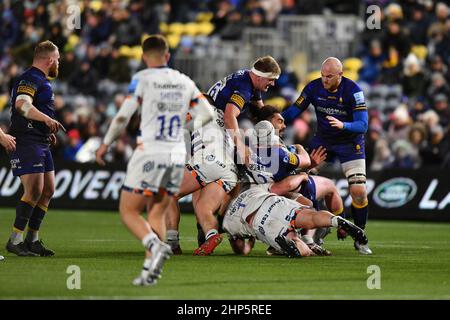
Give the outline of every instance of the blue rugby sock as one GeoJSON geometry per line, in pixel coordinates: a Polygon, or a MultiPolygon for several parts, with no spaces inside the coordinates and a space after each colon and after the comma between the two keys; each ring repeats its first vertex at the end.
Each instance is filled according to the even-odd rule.
{"type": "Polygon", "coordinates": [[[362,229],[364,229],[368,219],[368,202],[367,202],[362,206],[358,205],[353,202],[352,203],[351,207],[351,211],[354,221],[355,225],[356,225],[362,229]]]}

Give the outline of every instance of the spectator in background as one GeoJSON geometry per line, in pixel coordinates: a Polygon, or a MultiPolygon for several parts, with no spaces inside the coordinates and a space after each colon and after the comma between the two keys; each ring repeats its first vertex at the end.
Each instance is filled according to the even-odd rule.
{"type": "Polygon", "coordinates": [[[77,154],[81,147],[82,147],[83,143],[81,139],[79,131],[76,129],[72,129],[67,132],[68,142],[63,151],[63,159],[66,160],[71,161],[75,161],[76,154],[77,154]]]}
{"type": "Polygon", "coordinates": [[[427,34],[430,24],[430,20],[426,11],[424,7],[420,4],[414,4],[411,14],[411,20],[407,24],[408,33],[410,38],[413,45],[422,45],[426,46],[428,43],[428,38],[427,34]]]}
{"type": "Polygon", "coordinates": [[[410,126],[412,122],[407,108],[405,105],[401,105],[395,109],[391,116],[391,123],[388,128],[387,139],[389,142],[391,144],[398,140],[407,140],[409,135],[410,126]]]}
{"type": "Polygon", "coordinates": [[[129,83],[131,76],[131,70],[126,57],[120,55],[118,47],[113,47],[111,54],[111,61],[109,67],[108,79],[114,82],[121,83],[129,83]]]}
{"type": "Polygon", "coordinates": [[[436,72],[432,74],[431,79],[431,83],[426,92],[428,100],[433,103],[434,96],[435,97],[440,94],[447,96],[449,96],[450,92],[450,88],[446,81],[444,77],[441,73],[436,72]]]}
{"type": "Polygon", "coordinates": [[[425,92],[426,82],[426,77],[422,69],[421,64],[418,58],[413,54],[409,54],[404,63],[402,84],[403,88],[403,93],[409,98],[415,98],[423,96],[425,92]]]}
{"type": "Polygon", "coordinates": [[[61,58],[61,60],[58,78],[64,81],[68,81],[75,72],[75,71],[79,69],[79,62],[74,53],[72,50],[71,50],[64,52],[64,53],[61,58]]]}
{"type": "Polygon", "coordinates": [[[380,171],[386,169],[391,168],[393,164],[395,159],[389,147],[388,141],[385,138],[381,137],[375,143],[373,160],[369,168],[374,171],[380,171]]]}
{"type": "Polygon", "coordinates": [[[228,20],[227,17],[230,12],[234,9],[230,1],[228,0],[219,0],[216,5],[214,15],[211,21],[214,25],[215,29],[214,30],[214,34],[220,34],[220,33],[224,27],[228,24],[228,20]]]}
{"type": "Polygon", "coordinates": [[[450,113],[448,101],[448,97],[444,94],[439,94],[434,98],[434,102],[433,109],[435,110],[439,117],[439,124],[443,127],[447,127],[449,123],[450,117],[450,113]]]}
{"type": "Polygon", "coordinates": [[[67,38],[63,35],[62,28],[61,24],[58,21],[50,26],[50,31],[48,37],[48,39],[54,43],[61,51],[63,50],[67,42],[67,38]]]}
{"type": "Polygon", "coordinates": [[[91,68],[89,62],[85,59],[81,64],[80,68],[76,71],[74,73],[68,83],[81,94],[86,95],[95,96],[97,92],[97,84],[98,78],[94,69],[91,68]]]}
{"type": "Polygon", "coordinates": [[[388,22],[387,29],[382,41],[383,51],[387,55],[392,47],[398,52],[399,56],[399,63],[409,54],[411,48],[411,44],[410,40],[403,30],[399,21],[397,20],[392,20],[388,22]]]}
{"type": "Polygon", "coordinates": [[[2,11],[2,15],[0,23],[0,39],[3,41],[0,41],[0,55],[2,55],[6,49],[14,45],[19,37],[19,26],[17,21],[12,12],[13,11],[7,10],[2,11]]]}
{"type": "Polygon", "coordinates": [[[245,25],[243,20],[242,15],[238,10],[231,10],[227,15],[227,24],[222,28],[220,32],[220,36],[222,40],[237,40],[241,39],[242,33],[245,25]]]}
{"type": "Polygon", "coordinates": [[[363,65],[359,72],[359,81],[368,83],[369,84],[373,84],[377,82],[380,78],[382,67],[383,62],[386,58],[382,50],[381,43],[377,40],[372,40],[370,43],[370,52],[362,57],[362,61],[363,65]]]}
{"type": "Polygon", "coordinates": [[[439,125],[434,125],[430,130],[430,136],[428,144],[421,152],[421,156],[423,160],[423,165],[429,167],[433,167],[440,166],[444,161],[446,155],[449,149],[449,141],[444,139],[445,135],[444,134],[444,129],[439,125]]]}
{"type": "Polygon", "coordinates": [[[247,22],[247,26],[250,27],[265,27],[267,26],[265,14],[264,10],[261,8],[255,8],[248,12],[249,17],[247,22]]]}

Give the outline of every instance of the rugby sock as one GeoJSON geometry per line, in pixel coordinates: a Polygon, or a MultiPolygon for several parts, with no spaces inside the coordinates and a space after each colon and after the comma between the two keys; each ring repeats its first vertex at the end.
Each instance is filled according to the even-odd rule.
{"type": "Polygon", "coordinates": [[[31,203],[22,198],[18,203],[16,207],[16,218],[14,224],[13,231],[10,238],[13,244],[16,245],[24,240],[22,235],[29,220],[32,215],[34,208],[31,203]]]}
{"type": "Polygon", "coordinates": [[[34,209],[31,217],[28,224],[28,230],[26,238],[29,241],[33,242],[38,240],[38,234],[41,224],[48,209],[45,205],[38,204],[34,209]]]}
{"type": "Polygon", "coordinates": [[[340,216],[334,216],[332,217],[331,218],[331,224],[332,226],[337,228],[338,226],[338,218],[339,220],[340,216]]]}
{"type": "Polygon", "coordinates": [[[167,243],[172,247],[170,248],[175,248],[179,246],[179,232],[176,230],[167,230],[167,243]]]}
{"type": "Polygon", "coordinates": [[[353,202],[352,201],[351,210],[355,225],[356,225],[362,229],[364,229],[368,218],[368,201],[363,205],[358,205],[353,202]]]}
{"type": "Polygon", "coordinates": [[[141,273],[141,277],[144,279],[146,279],[148,276],[150,267],[152,260],[151,258],[146,258],[144,261],[144,262],[141,273]]]}
{"type": "Polygon", "coordinates": [[[155,232],[151,232],[145,236],[142,240],[142,243],[145,248],[150,252],[156,239],[159,239],[155,232]]]}
{"type": "Polygon", "coordinates": [[[218,230],[216,229],[212,229],[208,231],[206,235],[206,240],[207,240],[213,236],[218,234],[218,230]]]}
{"type": "Polygon", "coordinates": [[[10,237],[10,239],[13,245],[16,245],[22,242],[23,242],[23,231],[15,228],[13,228],[13,231],[10,237]]]}

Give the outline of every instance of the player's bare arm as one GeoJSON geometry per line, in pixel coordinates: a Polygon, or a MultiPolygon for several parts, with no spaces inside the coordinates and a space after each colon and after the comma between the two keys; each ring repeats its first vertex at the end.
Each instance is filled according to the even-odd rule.
{"type": "Polygon", "coordinates": [[[20,114],[24,117],[30,120],[38,121],[43,122],[50,128],[51,133],[56,133],[61,128],[65,133],[66,130],[62,124],[56,120],[39,111],[32,103],[32,98],[27,95],[19,95],[16,100],[15,107],[20,114]]]}

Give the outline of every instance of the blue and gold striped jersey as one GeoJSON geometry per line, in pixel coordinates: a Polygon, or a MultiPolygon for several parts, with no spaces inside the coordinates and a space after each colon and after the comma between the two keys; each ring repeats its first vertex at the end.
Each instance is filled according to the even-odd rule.
{"type": "Polygon", "coordinates": [[[225,106],[229,103],[239,108],[241,112],[245,110],[250,102],[261,100],[261,92],[255,89],[253,85],[249,74],[250,70],[239,70],[234,73],[217,82],[208,90],[207,94],[211,97],[214,102],[214,106],[220,110],[225,111],[225,106]]]}
{"type": "Polygon", "coordinates": [[[332,116],[343,122],[350,122],[354,121],[354,116],[356,112],[363,112],[367,113],[363,91],[357,83],[343,76],[342,81],[335,92],[331,92],[325,89],[320,78],[311,81],[304,89],[294,105],[303,111],[311,104],[314,106],[317,118],[317,136],[325,140],[339,142],[353,141],[356,137],[362,134],[331,127],[326,116],[332,116]]]}
{"type": "Polygon", "coordinates": [[[43,72],[39,69],[35,67],[30,67],[17,80],[12,90],[11,97],[11,124],[10,131],[11,135],[15,136],[18,142],[28,142],[47,143],[50,132],[49,128],[42,122],[30,120],[24,117],[16,110],[15,105],[17,96],[22,95],[27,95],[31,97],[33,105],[41,112],[52,118],[55,116],[54,101],[54,95],[50,83],[43,72]]]}

